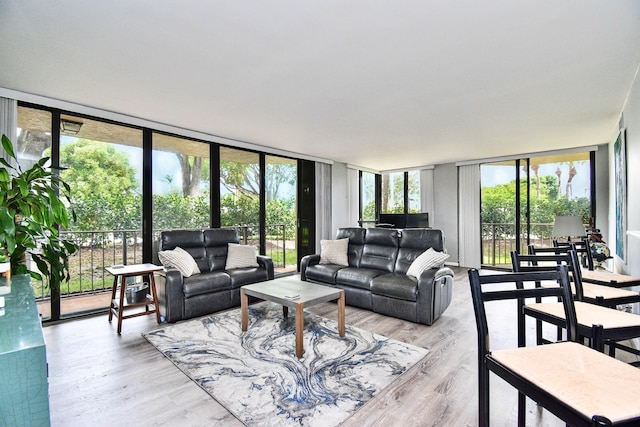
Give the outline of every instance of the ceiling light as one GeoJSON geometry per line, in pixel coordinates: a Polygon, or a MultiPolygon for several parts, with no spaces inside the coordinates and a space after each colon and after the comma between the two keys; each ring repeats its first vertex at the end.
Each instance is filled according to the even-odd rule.
{"type": "Polygon", "coordinates": [[[60,121],[61,131],[67,134],[76,135],[80,130],[83,124],[82,122],[73,121],[68,119],[61,119],[60,121]]]}

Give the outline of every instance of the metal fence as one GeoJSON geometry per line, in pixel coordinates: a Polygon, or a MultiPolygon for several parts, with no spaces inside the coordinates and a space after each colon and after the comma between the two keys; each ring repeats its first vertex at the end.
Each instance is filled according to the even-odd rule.
{"type": "MultiPolygon", "coordinates": [[[[81,294],[95,293],[110,290],[114,279],[105,271],[105,267],[117,264],[131,264],[142,263],[142,231],[138,229],[120,230],[64,231],[60,233],[76,243],[79,247],[79,251],[69,258],[71,280],[61,286],[61,296],[66,297],[81,294]]],[[[266,228],[267,236],[265,254],[273,259],[275,268],[286,268],[293,260],[297,260],[297,254],[295,244],[295,236],[287,237],[285,224],[268,224],[266,228]],[[292,237],[292,241],[286,240],[292,237]]],[[[259,245],[259,227],[255,225],[239,225],[225,228],[237,229],[241,244],[259,245]]],[[[50,294],[48,287],[43,283],[34,283],[37,297],[46,297],[50,294]]],[[[162,230],[154,230],[154,241],[157,240],[162,230]]]]}
{"type": "MultiPolygon", "coordinates": [[[[61,296],[69,296],[111,290],[112,278],[104,269],[113,264],[133,264],[142,262],[142,231],[134,229],[120,230],[66,231],[61,233],[78,244],[80,250],[70,258],[71,281],[62,285],[61,296]]],[[[515,224],[499,223],[483,223],[482,228],[482,264],[490,266],[510,266],[510,252],[517,249],[516,243],[519,238],[521,248],[526,248],[527,242],[526,236],[515,236],[515,224]]],[[[288,236],[286,224],[267,224],[266,229],[266,243],[265,254],[273,259],[275,267],[283,269],[290,267],[295,268],[297,257],[295,242],[295,236],[288,236]]],[[[539,246],[552,246],[552,224],[543,224],[531,224],[530,243],[539,246]]],[[[242,244],[259,245],[259,227],[255,225],[238,225],[230,228],[237,230],[242,244]]],[[[37,296],[43,297],[48,295],[48,288],[42,284],[35,284],[37,296]]],[[[154,241],[158,238],[162,230],[155,230],[154,241]]]]}
{"type": "Polygon", "coordinates": [[[529,236],[523,235],[517,236],[515,224],[511,223],[482,223],[482,264],[489,266],[511,266],[510,252],[518,248],[517,242],[520,241],[520,250],[526,250],[528,244],[543,247],[551,247],[553,243],[552,231],[553,227],[552,223],[531,223],[529,236]]]}

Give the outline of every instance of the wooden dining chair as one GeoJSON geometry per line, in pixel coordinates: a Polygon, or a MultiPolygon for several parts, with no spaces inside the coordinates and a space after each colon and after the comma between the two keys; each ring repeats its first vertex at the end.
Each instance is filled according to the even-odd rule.
{"type": "Polygon", "coordinates": [[[593,271],[594,269],[594,262],[590,244],[588,237],[582,239],[573,241],[561,242],[555,239],[553,241],[553,246],[555,247],[569,249],[574,249],[577,253],[582,262],[583,267],[587,268],[588,270],[593,271]]]}
{"type": "MultiPolygon", "coordinates": [[[[583,340],[587,339],[591,341],[594,348],[603,351],[605,343],[609,344],[609,355],[614,357],[617,347],[635,355],[640,355],[640,351],[630,346],[619,343],[629,339],[640,337],[640,316],[599,305],[576,300],[574,305],[577,316],[577,323],[578,339],[583,340]],[[592,335],[592,325],[602,325],[602,333],[598,338],[592,335]]],[[[569,251],[564,255],[522,255],[512,250],[511,255],[513,271],[518,272],[524,272],[544,271],[557,267],[558,262],[565,264],[573,271],[571,277],[576,290],[577,299],[582,298],[581,284],[574,251],[569,251]],[[555,260],[556,265],[549,265],[550,261],[555,260]]],[[[523,313],[536,319],[566,329],[566,321],[561,304],[557,302],[541,302],[539,300],[534,303],[526,303],[522,309],[523,313]]],[[[538,335],[538,343],[540,344],[540,335],[538,335]]]]}
{"type": "MultiPolygon", "coordinates": [[[[490,426],[490,371],[502,378],[518,390],[518,426],[524,426],[526,421],[526,397],[530,398],[571,426],[625,426],[638,425],[640,421],[640,370],[576,342],[578,336],[577,317],[570,290],[567,266],[561,265],[555,271],[491,274],[482,275],[475,268],[468,271],[477,329],[479,412],[479,427],[490,426]],[[489,329],[485,304],[497,300],[515,299],[519,307],[527,299],[548,296],[560,298],[564,316],[567,320],[568,341],[531,347],[523,346],[527,339],[518,331],[518,347],[505,349],[494,349],[490,348],[489,329]],[[526,283],[558,281],[559,287],[532,287],[526,283]]],[[[601,330],[595,325],[593,334],[597,335],[601,330]]]]}
{"type": "MultiPolygon", "coordinates": [[[[576,273],[577,279],[573,280],[574,284],[578,289],[573,293],[576,300],[605,306],[611,308],[616,308],[618,305],[629,304],[640,302],[640,293],[625,289],[591,283],[587,283],[582,280],[582,273],[579,268],[576,273]]],[[[532,245],[528,245],[528,251],[530,255],[553,254],[559,255],[573,250],[579,255],[579,250],[577,246],[573,241],[566,245],[561,245],[550,248],[543,248],[532,245]]]]}

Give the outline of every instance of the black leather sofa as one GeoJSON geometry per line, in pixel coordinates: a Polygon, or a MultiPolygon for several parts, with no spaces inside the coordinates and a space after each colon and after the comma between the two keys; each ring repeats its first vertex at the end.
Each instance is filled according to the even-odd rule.
{"type": "Polygon", "coordinates": [[[444,248],[444,237],[440,230],[422,228],[414,229],[352,228],[340,228],[337,233],[337,239],[349,238],[348,253],[348,267],[332,264],[320,264],[320,254],[304,256],[301,262],[301,279],[338,287],[344,290],[347,304],[371,310],[378,313],[422,324],[431,325],[446,309],[452,300],[453,271],[446,267],[432,268],[423,272],[418,279],[405,274],[413,262],[421,253],[430,248],[442,252],[444,248]]]}
{"type": "MultiPolygon", "coordinates": [[[[208,229],[206,230],[187,230],[165,231],[161,233],[156,249],[160,251],[171,250],[179,247],[189,252],[197,263],[201,273],[184,278],[177,269],[167,268],[157,276],[156,285],[161,314],[170,323],[208,314],[240,305],[239,288],[244,285],[274,279],[274,268],[272,259],[266,256],[257,256],[258,267],[239,268],[225,271],[228,243],[240,243],[237,231],[229,229],[208,229]]],[[[157,251],[153,256],[157,262],[157,251]]]]}

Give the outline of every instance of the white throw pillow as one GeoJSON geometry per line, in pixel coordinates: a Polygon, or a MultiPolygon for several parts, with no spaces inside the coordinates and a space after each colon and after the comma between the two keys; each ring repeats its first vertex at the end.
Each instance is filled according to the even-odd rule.
{"type": "Polygon", "coordinates": [[[257,259],[258,251],[256,246],[230,243],[228,245],[228,249],[225,268],[226,270],[239,268],[258,267],[257,259]]]}
{"type": "Polygon", "coordinates": [[[343,238],[345,239],[331,240],[321,240],[321,255],[320,264],[334,264],[344,266],[348,266],[348,250],[349,238],[343,238]]]}
{"type": "Polygon", "coordinates": [[[187,251],[177,246],[174,250],[162,251],[158,252],[159,261],[166,267],[172,267],[178,269],[184,277],[189,277],[194,274],[199,274],[201,273],[197,264],[192,256],[187,251]]]}
{"type": "Polygon", "coordinates": [[[428,250],[424,252],[413,261],[406,274],[406,275],[411,276],[418,278],[424,271],[431,268],[435,266],[441,266],[445,260],[449,258],[449,254],[442,252],[435,251],[433,248],[429,248],[428,250]]]}

